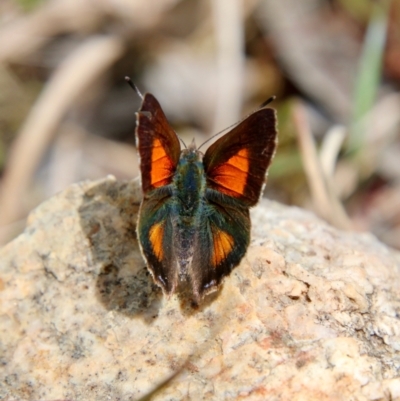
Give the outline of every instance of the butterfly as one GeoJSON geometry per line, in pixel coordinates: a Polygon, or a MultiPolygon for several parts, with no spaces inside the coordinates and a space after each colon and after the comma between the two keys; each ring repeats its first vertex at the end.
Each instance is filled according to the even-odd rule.
{"type": "Polygon", "coordinates": [[[265,175],[276,150],[277,142],[276,113],[272,108],[262,107],[237,124],[234,128],[211,145],[203,155],[193,143],[181,150],[179,138],[169,124],[159,103],[152,94],[147,93],[143,97],[142,103],[137,115],[136,138],[139,155],[143,198],[140,208],[137,229],[137,234],[141,250],[154,281],[168,296],[186,289],[196,303],[200,302],[206,294],[217,290],[223,280],[239,263],[245,254],[250,242],[250,223],[249,208],[257,204],[264,186],[265,175]]]}

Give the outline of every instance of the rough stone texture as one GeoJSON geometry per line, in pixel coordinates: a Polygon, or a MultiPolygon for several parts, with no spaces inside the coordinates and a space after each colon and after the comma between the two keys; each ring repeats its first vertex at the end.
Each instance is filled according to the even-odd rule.
{"type": "Polygon", "coordinates": [[[140,194],[136,183],[120,183],[110,178],[98,182],[77,184],[44,203],[30,215],[25,232],[0,251],[0,400],[137,400],[164,383],[152,399],[157,400],[400,400],[400,286],[398,257],[369,234],[343,233],[329,226],[309,213],[263,200],[252,212],[253,229],[251,246],[243,261],[226,280],[221,291],[208,299],[200,308],[194,309],[184,300],[172,297],[168,301],[152,282],[139,253],[135,237],[135,224],[140,194]]]}

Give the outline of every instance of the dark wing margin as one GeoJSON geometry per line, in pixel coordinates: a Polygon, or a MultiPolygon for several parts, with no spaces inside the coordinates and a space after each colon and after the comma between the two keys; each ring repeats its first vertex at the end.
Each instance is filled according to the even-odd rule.
{"type": "Polygon", "coordinates": [[[233,198],[240,199],[246,206],[254,206],[259,199],[264,182],[266,172],[275,153],[277,143],[276,112],[270,108],[262,108],[252,114],[208,148],[203,159],[207,180],[207,186],[233,198]]]}
{"type": "Polygon", "coordinates": [[[137,146],[140,157],[140,166],[143,192],[146,193],[151,190],[171,183],[180,155],[180,146],[178,137],[172,128],[171,128],[159,103],[154,96],[150,94],[145,94],[141,107],[137,114],[137,121],[136,132],[137,146]]]}

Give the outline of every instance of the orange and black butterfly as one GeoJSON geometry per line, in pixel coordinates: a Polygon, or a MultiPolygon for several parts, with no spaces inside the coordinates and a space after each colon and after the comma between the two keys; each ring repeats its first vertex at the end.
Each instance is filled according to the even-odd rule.
{"type": "Polygon", "coordinates": [[[159,103],[153,95],[145,94],[137,118],[136,138],[140,159],[143,199],[140,210],[137,232],[142,251],[154,280],[168,296],[180,290],[180,285],[189,286],[194,299],[198,302],[208,293],[216,290],[221,282],[243,258],[250,241],[250,227],[249,208],[257,203],[263,188],[266,171],[274,155],[277,144],[276,113],[273,109],[264,107],[254,112],[208,148],[204,155],[193,144],[182,150],[177,135],[168,123],[159,103]]]}

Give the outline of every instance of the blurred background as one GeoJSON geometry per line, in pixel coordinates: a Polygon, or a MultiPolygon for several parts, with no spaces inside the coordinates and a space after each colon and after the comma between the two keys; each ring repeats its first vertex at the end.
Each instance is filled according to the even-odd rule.
{"type": "Polygon", "coordinates": [[[22,231],[29,211],[44,200],[75,182],[87,179],[93,180],[112,174],[119,179],[132,179],[139,174],[134,138],[135,114],[141,101],[125,82],[124,77],[129,75],[142,92],[151,92],[158,98],[171,124],[187,143],[194,136],[198,144],[247,115],[272,95],[278,96],[271,106],[277,109],[279,122],[279,148],[269,173],[265,196],[286,204],[300,206],[313,211],[330,223],[344,230],[370,231],[391,247],[400,249],[400,1],[342,0],[0,0],[0,241],[4,244],[22,231]]]}

